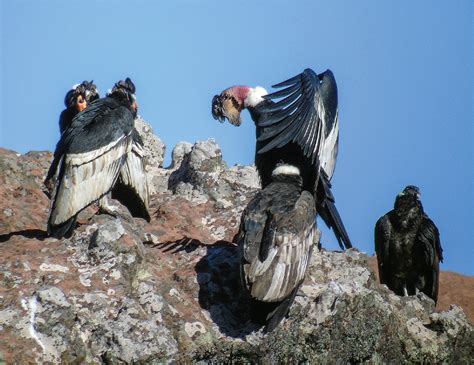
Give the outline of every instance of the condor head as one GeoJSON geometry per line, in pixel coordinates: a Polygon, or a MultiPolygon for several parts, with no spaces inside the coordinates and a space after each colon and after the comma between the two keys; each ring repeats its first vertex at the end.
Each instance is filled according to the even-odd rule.
{"type": "Polygon", "coordinates": [[[135,92],[136,92],[136,88],[134,84],[131,79],[127,77],[125,80],[121,80],[117,82],[114,86],[106,95],[120,100],[128,104],[135,118],[138,110],[138,104],[137,104],[135,92]]]}
{"type": "Polygon", "coordinates": [[[84,81],[80,84],[77,84],[73,86],[71,90],[67,93],[64,102],[67,108],[73,107],[78,112],[80,112],[86,108],[88,104],[100,97],[95,84],[93,84],[93,81],[84,81]]]}
{"type": "Polygon", "coordinates": [[[214,95],[212,102],[212,112],[213,118],[217,120],[222,123],[226,119],[232,124],[236,126],[240,126],[241,122],[241,118],[240,114],[244,107],[244,104],[241,99],[236,97],[234,93],[233,88],[225,89],[220,95],[214,95]]]}
{"type": "Polygon", "coordinates": [[[212,114],[214,119],[218,120],[222,123],[226,119],[232,124],[239,127],[241,123],[241,111],[246,108],[251,108],[256,106],[263,101],[262,95],[268,94],[265,89],[261,87],[252,88],[247,86],[234,86],[222,91],[220,95],[214,95],[212,102],[212,114]]]}

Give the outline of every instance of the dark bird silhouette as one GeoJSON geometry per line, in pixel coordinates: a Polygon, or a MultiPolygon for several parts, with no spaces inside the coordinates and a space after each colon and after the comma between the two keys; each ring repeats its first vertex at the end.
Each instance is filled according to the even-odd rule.
{"type": "Polygon", "coordinates": [[[60,156],[58,176],[52,198],[47,230],[49,235],[59,238],[71,234],[75,226],[76,218],[80,211],[103,197],[113,189],[120,177],[117,197],[130,211],[134,215],[149,220],[148,207],[148,191],[146,179],[136,180],[144,171],[143,160],[136,161],[135,156],[139,156],[142,152],[134,150],[134,121],[137,111],[134,83],[128,78],[116,83],[109,96],[95,101],[74,117],[71,124],[62,135],[55,152],[55,156],[60,156]],[[134,169],[140,170],[137,174],[134,169]]]}
{"type": "Polygon", "coordinates": [[[439,263],[443,261],[442,251],[438,229],[433,222],[424,212],[422,204],[419,198],[419,187],[409,185],[395,199],[394,209],[380,218],[375,225],[375,249],[377,256],[380,280],[382,284],[386,284],[392,291],[401,296],[414,295],[421,291],[437,302],[438,295],[439,263]]]}
{"type": "Polygon", "coordinates": [[[270,183],[253,198],[243,212],[239,231],[236,237],[241,259],[240,263],[242,288],[251,296],[251,316],[254,322],[265,324],[265,331],[272,331],[286,315],[304,278],[316,238],[316,226],[314,218],[316,211],[313,195],[303,190],[303,181],[297,167],[289,165],[279,165],[272,174],[270,183]]]}
{"type": "Polygon", "coordinates": [[[269,94],[261,87],[236,86],[226,89],[219,95],[214,96],[212,103],[212,113],[214,118],[222,122],[227,118],[231,124],[238,126],[241,124],[241,112],[244,108],[248,109],[256,126],[256,145],[255,162],[264,189],[271,181],[271,174],[277,163],[281,162],[295,166],[300,170],[303,181],[303,189],[314,194],[318,213],[333,231],[342,249],[353,247],[336,207],[330,181],[334,172],[338,150],[339,129],[337,87],[333,73],[329,70],[318,75],[312,69],[306,69],[305,72],[272,87],[285,89],[269,94]]]}

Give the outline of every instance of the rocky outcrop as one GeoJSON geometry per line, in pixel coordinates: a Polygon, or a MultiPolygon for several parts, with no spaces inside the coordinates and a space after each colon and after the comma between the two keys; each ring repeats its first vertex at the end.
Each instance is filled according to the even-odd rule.
{"type": "Polygon", "coordinates": [[[265,335],[247,316],[247,300],[239,292],[237,250],[231,239],[238,229],[241,211],[259,186],[255,168],[248,166],[226,167],[216,142],[209,140],[192,144],[181,143],[175,148],[170,169],[154,167],[150,171],[154,191],[149,208],[153,221],[97,215],[93,207],[84,213],[74,234],[70,239],[58,240],[46,237],[44,232],[49,201],[41,184],[52,156],[49,152],[36,152],[20,155],[4,150],[0,151],[0,301],[0,363],[80,363],[101,364],[180,362],[286,362],[341,363],[369,362],[376,363],[473,363],[474,331],[461,307],[455,305],[444,311],[436,312],[433,301],[423,295],[401,298],[377,283],[366,254],[353,249],[343,252],[314,252],[308,273],[288,316],[274,332],[265,335]]]}
{"type": "Polygon", "coordinates": [[[139,114],[135,119],[135,127],[144,142],[144,148],[146,159],[146,167],[150,194],[155,194],[157,191],[156,186],[162,186],[162,179],[161,179],[164,157],[166,149],[165,145],[159,137],[154,134],[151,126],[144,121],[142,117],[139,114]]]}
{"type": "Polygon", "coordinates": [[[139,114],[135,119],[135,128],[138,132],[142,139],[144,143],[144,149],[146,157],[147,167],[150,170],[163,167],[164,156],[166,149],[165,145],[158,136],[154,134],[151,126],[143,120],[143,119],[139,114]]]}

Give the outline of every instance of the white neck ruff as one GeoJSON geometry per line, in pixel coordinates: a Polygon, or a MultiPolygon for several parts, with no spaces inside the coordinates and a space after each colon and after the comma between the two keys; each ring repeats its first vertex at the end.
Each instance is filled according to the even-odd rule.
{"type": "Polygon", "coordinates": [[[244,106],[247,107],[254,107],[261,103],[263,100],[264,102],[263,96],[268,94],[268,92],[262,87],[258,86],[254,88],[250,88],[246,97],[244,101],[244,106]]]}

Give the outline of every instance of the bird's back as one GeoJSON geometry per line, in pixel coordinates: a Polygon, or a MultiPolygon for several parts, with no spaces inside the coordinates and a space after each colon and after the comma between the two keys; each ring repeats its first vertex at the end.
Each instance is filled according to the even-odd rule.
{"type": "Polygon", "coordinates": [[[238,237],[238,243],[241,251],[244,274],[244,285],[249,288],[253,298],[269,302],[276,302],[285,298],[299,283],[303,278],[309,258],[309,249],[313,243],[313,237],[316,229],[314,220],[315,206],[312,195],[306,191],[301,192],[301,187],[285,182],[273,182],[254,197],[244,212],[238,237]]]}
{"type": "Polygon", "coordinates": [[[134,124],[134,118],[132,112],[126,107],[122,105],[112,98],[108,97],[107,98],[99,99],[90,104],[90,106],[82,112],[76,115],[71,123],[71,127],[67,130],[62,139],[69,153],[82,153],[104,147],[120,139],[124,134],[129,135],[132,131],[134,124]]]}

